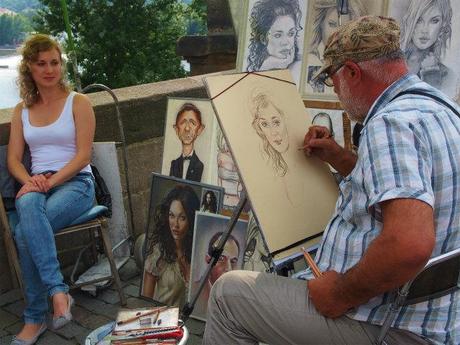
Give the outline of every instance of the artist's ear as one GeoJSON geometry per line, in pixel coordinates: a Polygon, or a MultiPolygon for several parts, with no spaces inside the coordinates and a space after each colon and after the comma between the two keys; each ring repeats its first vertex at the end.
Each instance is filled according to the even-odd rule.
{"type": "Polygon", "coordinates": [[[347,61],[344,65],[344,72],[343,72],[345,76],[348,80],[351,85],[355,85],[360,82],[361,82],[362,77],[362,73],[360,68],[356,63],[351,61],[347,61]]]}
{"type": "Polygon", "coordinates": [[[209,264],[211,260],[211,256],[208,254],[206,254],[205,259],[206,263],[209,264]]]}
{"type": "Polygon", "coordinates": [[[177,136],[179,136],[179,131],[178,126],[174,124],[173,127],[175,131],[177,136]]]}
{"type": "Polygon", "coordinates": [[[199,136],[202,132],[204,130],[205,126],[204,124],[201,124],[198,130],[197,131],[197,136],[199,136]]]}

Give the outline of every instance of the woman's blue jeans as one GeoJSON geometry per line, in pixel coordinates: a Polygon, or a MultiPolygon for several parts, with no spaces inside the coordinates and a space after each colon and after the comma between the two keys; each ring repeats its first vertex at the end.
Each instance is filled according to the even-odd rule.
{"type": "Polygon", "coordinates": [[[16,200],[16,207],[20,221],[14,230],[14,236],[18,251],[23,280],[25,288],[26,306],[24,313],[24,323],[44,323],[48,309],[48,298],[59,292],[67,293],[69,288],[64,282],[57,257],[54,234],[69,225],[76,219],[94,205],[94,183],[92,175],[88,173],[80,173],[68,181],[51,189],[48,193],[32,192],[25,194],[16,200]]]}

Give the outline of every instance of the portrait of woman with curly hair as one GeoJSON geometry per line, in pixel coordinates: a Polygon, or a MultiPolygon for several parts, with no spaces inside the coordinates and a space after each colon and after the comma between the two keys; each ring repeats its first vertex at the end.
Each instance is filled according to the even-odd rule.
{"type": "Polygon", "coordinates": [[[170,190],[160,203],[155,207],[152,221],[153,229],[147,238],[143,281],[141,295],[172,306],[183,306],[185,302],[185,295],[189,280],[195,213],[200,207],[200,201],[195,191],[188,185],[179,184],[170,190]]]}
{"type": "Polygon", "coordinates": [[[300,67],[302,58],[303,42],[304,9],[305,5],[304,1],[294,0],[258,0],[253,2],[253,6],[249,11],[249,27],[250,33],[247,48],[247,56],[243,64],[243,70],[250,71],[262,71],[274,69],[289,69],[293,77],[294,81],[298,82],[300,78],[300,67]]]}

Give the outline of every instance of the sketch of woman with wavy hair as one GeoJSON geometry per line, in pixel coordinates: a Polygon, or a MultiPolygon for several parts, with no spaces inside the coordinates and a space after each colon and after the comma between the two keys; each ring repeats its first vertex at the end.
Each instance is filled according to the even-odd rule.
{"type": "Polygon", "coordinates": [[[251,112],[253,116],[252,126],[262,140],[262,151],[264,157],[270,161],[277,176],[285,176],[288,170],[288,166],[282,155],[289,149],[289,140],[287,128],[283,111],[275,105],[266,92],[259,90],[254,90],[251,96],[251,112]]]}
{"type": "MultiPolygon", "coordinates": [[[[324,84],[312,81],[312,78],[321,67],[322,64],[324,48],[331,33],[338,29],[339,25],[339,12],[340,0],[314,0],[313,9],[314,13],[308,52],[309,53],[308,62],[307,80],[314,92],[324,92],[324,84]]],[[[346,15],[341,15],[342,24],[359,17],[368,14],[369,11],[361,0],[349,0],[349,13],[346,15]]]]}
{"type": "Polygon", "coordinates": [[[412,0],[401,22],[401,48],[405,55],[410,72],[418,75],[421,79],[451,96],[455,96],[457,78],[455,72],[441,62],[450,43],[452,32],[452,9],[450,0],[412,0]]]}

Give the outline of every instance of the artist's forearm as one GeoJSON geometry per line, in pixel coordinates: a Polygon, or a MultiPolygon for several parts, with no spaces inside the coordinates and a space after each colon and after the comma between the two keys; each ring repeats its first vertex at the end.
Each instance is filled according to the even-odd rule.
{"type": "Polygon", "coordinates": [[[345,177],[351,173],[355,166],[358,158],[353,152],[344,149],[341,154],[336,156],[334,159],[329,162],[334,169],[342,176],[345,177]]]}
{"type": "Polygon", "coordinates": [[[417,248],[410,248],[407,243],[399,244],[396,238],[388,238],[382,235],[372,243],[368,250],[359,263],[343,275],[339,285],[340,293],[348,299],[350,305],[357,306],[367,302],[368,300],[385,292],[390,291],[402,285],[411,279],[423,268],[430,256],[430,251],[424,250],[417,250],[417,248]]]}

